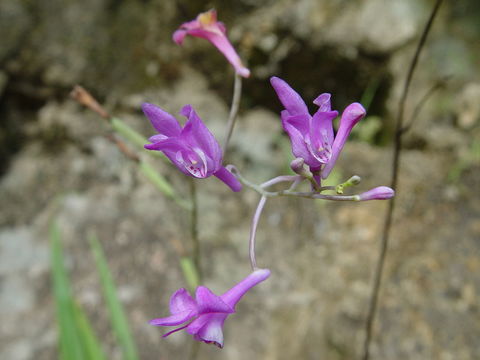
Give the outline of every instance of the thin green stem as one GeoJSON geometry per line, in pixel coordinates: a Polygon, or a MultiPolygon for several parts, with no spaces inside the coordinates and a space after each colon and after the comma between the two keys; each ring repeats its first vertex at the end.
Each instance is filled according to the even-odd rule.
{"type": "Polygon", "coordinates": [[[198,279],[200,282],[202,277],[201,266],[201,247],[198,232],[198,202],[196,184],[195,179],[191,178],[190,177],[189,181],[191,201],[190,222],[190,230],[192,245],[192,258],[198,274],[198,279]]]}

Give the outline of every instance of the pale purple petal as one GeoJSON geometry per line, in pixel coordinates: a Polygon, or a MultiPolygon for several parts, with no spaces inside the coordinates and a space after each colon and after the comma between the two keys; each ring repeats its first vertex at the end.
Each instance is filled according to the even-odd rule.
{"type": "Polygon", "coordinates": [[[220,146],[213,135],[198,116],[191,105],[185,105],[180,112],[180,113],[188,119],[181,133],[181,138],[193,148],[197,147],[197,148],[202,149],[207,157],[211,159],[213,163],[209,165],[209,175],[210,175],[217,171],[221,166],[223,154],[220,146]]]}
{"type": "Polygon", "coordinates": [[[180,312],[164,318],[160,318],[154,319],[149,322],[151,325],[160,326],[174,326],[182,324],[186,321],[191,319],[192,318],[196,315],[195,311],[190,311],[186,311],[180,312]]]}
{"type": "Polygon", "coordinates": [[[365,116],[366,112],[362,105],[358,103],[352,103],[345,109],[340,120],[339,128],[334,140],[332,148],[332,156],[330,160],[322,171],[322,178],[325,179],[330,173],[334,166],[345,143],[354,125],[357,123],[365,116]]]}
{"type": "Polygon", "coordinates": [[[188,33],[187,30],[181,29],[179,29],[174,32],[172,37],[173,41],[179,45],[182,45],[184,39],[188,33]]]}
{"type": "Polygon", "coordinates": [[[223,314],[210,314],[208,321],[199,329],[195,335],[195,339],[202,341],[206,343],[213,344],[219,347],[219,348],[223,348],[224,342],[223,332],[223,328],[224,322],[227,316],[223,314]]]}
{"type": "Polygon", "coordinates": [[[142,104],[142,109],[144,113],[151,122],[153,126],[159,133],[168,137],[174,136],[178,136],[181,131],[181,127],[175,117],[167,112],[156,106],[148,103],[142,104]]]}
{"type": "Polygon", "coordinates": [[[183,326],[170,331],[163,335],[161,336],[164,338],[165,338],[174,333],[184,329],[189,326],[190,323],[187,323],[187,324],[183,326]]]}
{"type": "Polygon", "coordinates": [[[225,293],[220,296],[224,302],[234,308],[235,306],[245,293],[249,291],[251,288],[267,279],[270,275],[270,270],[266,269],[258,269],[253,272],[225,293]]]}
{"type": "Polygon", "coordinates": [[[191,151],[177,138],[168,138],[168,139],[150,144],[143,145],[146,150],[155,150],[162,151],[177,168],[185,174],[191,176],[191,174],[185,167],[185,163],[178,160],[178,154],[187,153],[191,151]]]}
{"type": "Polygon", "coordinates": [[[318,110],[312,118],[310,129],[310,136],[311,144],[315,153],[326,153],[328,158],[330,157],[334,139],[333,129],[333,125],[332,121],[338,116],[338,111],[322,111],[318,110]]]}
{"type": "Polygon", "coordinates": [[[378,200],[385,200],[394,197],[395,193],[395,191],[389,187],[384,186],[380,186],[372,189],[363,193],[359,195],[359,201],[378,200]]]}
{"type": "Polygon", "coordinates": [[[313,102],[315,104],[318,106],[319,106],[319,111],[331,111],[331,105],[330,100],[331,98],[331,94],[327,93],[323,93],[317,97],[313,102]]]}
{"type": "Polygon", "coordinates": [[[237,73],[243,77],[248,78],[250,75],[250,70],[244,66],[239,56],[236,51],[233,47],[228,39],[224,34],[220,35],[216,34],[208,34],[207,38],[227,59],[231,63],[235,69],[237,73]]]}
{"type": "Polygon", "coordinates": [[[299,130],[288,122],[289,116],[283,116],[286,112],[282,114],[282,124],[284,129],[287,133],[291,141],[293,156],[304,159],[306,164],[310,166],[314,166],[319,165],[317,160],[313,157],[307,146],[305,136],[299,130]]]}
{"type": "Polygon", "coordinates": [[[196,291],[196,300],[198,312],[199,314],[210,313],[233,313],[234,309],[229,305],[224,302],[221,297],[218,296],[211,292],[207,287],[203,286],[199,286],[196,291]]]}
{"type": "Polygon", "coordinates": [[[169,305],[171,314],[175,314],[181,312],[188,311],[192,311],[196,309],[196,305],[195,301],[184,287],[178,290],[171,296],[169,305]]]}
{"type": "Polygon", "coordinates": [[[282,124],[284,122],[289,124],[296,128],[302,135],[304,138],[309,134],[310,124],[310,120],[311,118],[309,114],[303,114],[291,115],[287,110],[283,110],[281,113],[282,124]]]}
{"type": "Polygon", "coordinates": [[[219,170],[212,174],[222,181],[231,188],[234,192],[238,192],[242,190],[242,185],[236,177],[229,171],[224,167],[222,166],[219,170]]]}
{"type": "Polygon", "coordinates": [[[308,109],[305,103],[299,94],[294,90],[283,80],[277,77],[271,77],[270,82],[278,96],[280,101],[288,112],[292,115],[305,114],[309,114],[308,109]]]}
{"type": "Polygon", "coordinates": [[[169,137],[162,134],[157,134],[150,137],[149,137],[148,141],[152,143],[159,142],[168,139],[168,138],[169,137]]]}

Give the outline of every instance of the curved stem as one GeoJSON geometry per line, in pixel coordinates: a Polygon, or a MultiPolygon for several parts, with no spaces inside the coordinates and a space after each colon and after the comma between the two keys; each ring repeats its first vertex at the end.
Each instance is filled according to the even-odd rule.
{"type": "Polygon", "coordinates": [[[301,181],[302,177],[298,175],[285,175],[283,176],[279,176],[269,180],[261,184],[260,185],[261,188],[265,188],[273,185],[278,183],[285,182],[294,182],[300,179],[301,181]]]}
{"type": "Polygon", "coordinates": [[[243,177],[235,166],[231,165],[227,165],[226,168],[243,184],[265,197],[275,197],[284,196],[301,197],[315,199],[320,199],[338,201],[359,201],[360,199],[358,195],[331,195],[321,194],[322,191],[331,190],[335,190],[335,187],[330,186],[320,187],[319,191],[305,192],[298,192],[292,191],[298,184],[298,179],[305,179],[300,176],[291,176],[287,175],[283,176],[279,176],[266,182],[261,185],[257,185],[249,181],[243,177]],[[275,192],[267,191],[263,188],[277,183],[289,181],[293,183],[289,189],[275,192]]]}
{"type": "Polygon", "coordinates": [[[256,232],[260,216],[263,210],[267,198],[266,196],[262,196],[257,206],[255,213],[253,217],[250,231],[249,248],[249,252],[250,260],[253,271],[258,269],[256,262],[255,251],[255,244],[256,232]]]}
{"type": "Polygon", "coordinates": [[[228,150],[228,147],[231,136],[232,135],[239,108],[240,101],[241,97],[242,85],[242,77],[237,73],[235,73],[234,88],[233,97],[227,124],[227,130],[225,138],[224,146],[223,147],[224,155],[224,159],[228,150]]]}

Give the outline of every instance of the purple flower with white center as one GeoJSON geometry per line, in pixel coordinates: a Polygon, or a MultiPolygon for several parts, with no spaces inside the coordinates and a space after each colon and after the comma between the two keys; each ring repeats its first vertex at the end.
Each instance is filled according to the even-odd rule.
{"type": "Polygon", "coordinates": [[[342,113],[338,130],[335,137],[332,122],[338,115],[338,111],[331,111],[330,94],[324,93],[318,96],[313,102],[319,108],[312,117],[305,103],[299,94],[294,90],[283,80],[274,76],[270,80],[272,85],[285,109],[281,113],[282,125],[289,136],[292,144],[292,153],[298,158],[302,158],[314,173],[320,172],[323,180],[329,175],[354,125],[364,117],[366,112],[362,105],[358,103],[352,103],[342,113]]]}
{"type": "Polygon", "coordinates": [[[241,183],[226,169],[222,165],[222,159],[223,155],[220,146],[212,134],[204,124],[191,105],[185,105],[179,113],[188,119],[183,128],[181,126],[173,115],[152,104],[144,103],[142,106],[142,110],[159,134],[153,136],[149,138],[150,144],[143,146],[149,150],[155,150],[162,151],[178,169],[187,175],[196,178],[206,178],[214,175],[230,187],[235,192],[240,191],[242,187],[241,183]]]}
{"type": "Polygon", "coordinates": [[[220,296],[213,294],[207,287],[199,286],[196,291],[195,299],[192,298],[186,289],[182,288],[176,291],[172,296],[170,300],[170,309],[171,315],[168,317],[151,320],[150,324],[158,326],[182,326],[167,333],[162,337],[166,337],[175,332],[184,329],[190,334],[193,335],[195,340],[215,345],[222,348],[224,343],[223,334],[223,326],[224,322],[229,315],[235,312],[235,306],[239,301],[251,288],[267,279],[270,275],[270,270],[266,269],[257,269],[229,290],[220,296]]]}
{"type": "Polygon", "coordinates": [[[203,38],[211,42],[227,59],[234,67],[237,73],[243,77],[249,77],[250,73],[249,69],[243,65],[240,58],[228,39],[226,35],[226,26],[221,22],[217,21],[217,12],[213,9],[199,14],[196,19],[182,24],[178,30],[174,32],[173,39],[177,44],[181,45],[186,35],[190,35],[196,37],[203,38]]]}

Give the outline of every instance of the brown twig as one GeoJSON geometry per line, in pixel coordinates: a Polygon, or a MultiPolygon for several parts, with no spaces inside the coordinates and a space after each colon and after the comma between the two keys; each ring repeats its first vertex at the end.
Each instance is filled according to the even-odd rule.
{"type": "Polygon", "coordinates": [[[110,114],[100,105],[97,101],[86,89],[79,85],[75,85],[73,89],[70,94],[71,97],[81,104],[85,106],[98,114],[103,118],[107,120],[111,118],[110,114]]]}
{"type": "Polygon", "coordinates": [[[449,77],[438,80],[425,94],[424,94],[415,107],[409,120],[407,124],[401,129],[402,133],[408,132],[411,128],[418,117],[423,107],[428,101],[433,94],[437,91],[445,87],[449,77]]]}
{"type": "MultiPolygon", "coordinates": [[[[411,82],[419,57],[424,46],[434,20],[438,12],[440,6],[443,0],[436,0],[424,29],[409,67],[404,87],[399,103],[399,109],[396,119],[395,136],[392,168],[391,187],[398,193],[397,187],[401,152],[402,148],[402,137],[404,134],[403,127],[405,106],[411,82]]],[[[385,219],[380,246],[378,261],[375,268],[374,279],[365,326],[365,337],[362,360],[369,360],[369,352],[372,335],[374,321],[377,309],[378,299],[381,283],[391,230],[392,221],[395,204],[395,197],[390,200],[386,214],[385,219]]]]}

